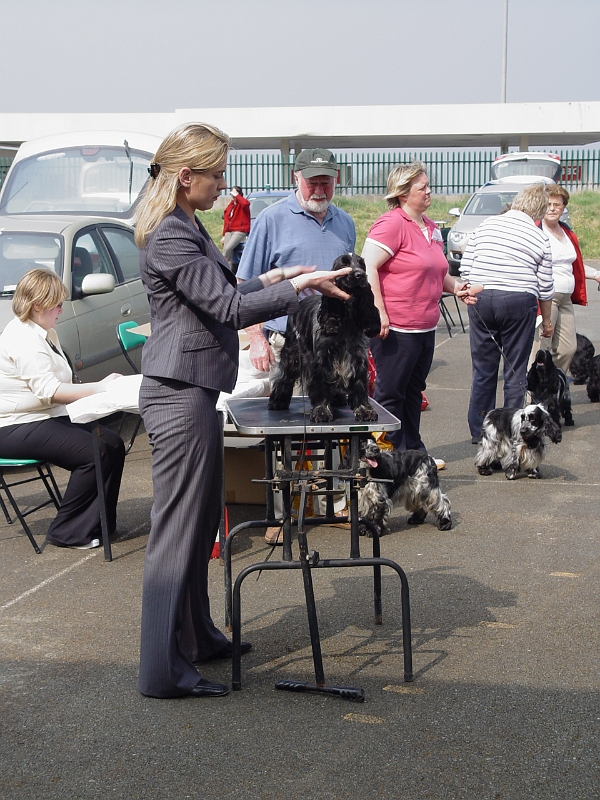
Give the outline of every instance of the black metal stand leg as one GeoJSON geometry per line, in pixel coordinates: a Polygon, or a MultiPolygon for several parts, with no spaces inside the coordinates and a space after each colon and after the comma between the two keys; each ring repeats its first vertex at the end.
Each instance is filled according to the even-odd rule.
{"type": "MultiPolygon", "coordinates": [[[[381,569],[381,564],[377,563],[374,566],[374,620],[376,625],[382,625],[382,592],[381,569]]],[[[371,529],[373,546],[373,558],[379,559],[381,554],[379,534],[375,526],[371,523],[361,519],[361,521],[371,529]]]]}
{"type": "MultiPolygon", "coordinates": [[[[360,534],[358,504],[358,488],[353,481],[350,485],[350,505],[351,539],[350,558],[360,558],[360,534]]],[[[358,472],[359,460],[359,448],[360,444],[358,436],[352,436],[349,443],[350,457],[350,467],[354,472],[358,472]]]]}
{"type": "MultiPolygon", "coordinates": [[[[291,545],[292,537],[292,514],[291,491],[290,483],[286,481],[282,487],[283,515],[283,552],[282,557],[283,561],[292,561],[292,549],[291,545]]],[[[291,439],[287,436],[283,443],[283,466],[285,471],[292,471],[292,454],[291,439]]]]}
{"type": "Polygon", "coordinates": [[[304,519],[306,503],[306,484],[304,481],[302,485],[298,518],[298,530],[299,558],[301,566],[312,650],[315,673],[316,687],[321,687],[325,685],[324,672],[320,639],[311,570],[308,560],[308,547],[306,535],[304,528],[304,519]]]}
{"type": "MultiPolygon", "coordinates": [[[[274,457],[275,453],[273,443],[269,436],[265,441],[265,458],[266,480],[272,480],[274,471],[274,457]]],[[[274,519],[274,502],[273,487],[271,483],[266,483],[266,495],[265,499],[266,505],[266,519],[274,519]]]]}
{"type": "Polygon", "coordinates": [[[106,510],[106,502],[103,477],[100,450],[100,427],[97,422],[92,438],[93,452],[95,467],[98,497],[102,535],[105,561],[112,561],[112,555],[109,534],[106,510]]]}
{"type": "MultiPolygon", "coordinates": [[[[306,503],[306,482],[304,481],[301,489],[300,506],[298,516],[298,537],[300,556],[300,561],[303,580],[315,675],[315,685],[290,679],[276,682],[275,688],[282,690],[301,692],[312,692],[329,694],[356,701],[364,701],[365,697],[363,688],[326,686],[325,679],[320,638],[312,578],[312,567],[311,562],[313,558],[317,564],[319,557],[318,553],[311,554],[309,560],[308,547],[304,525],[304,518],[306,503]]],[[[241,643],[240,645],[240,663],[241,661],[241,643]]]]}
{"type": "Polygon", "coordinates": [[[225,540],[222,552],[222,558],[224,565],[225,618],[225,627],[227,631],[232,631],[232,607],[233,601],[232,578],[232,565],[231,550],[233,542],[237,533],[247,529],[256,528],[263,528],[267,525],[274,525],[275,520],[255,520],[241,523],[230,530],[228,535],[225,540]]]}

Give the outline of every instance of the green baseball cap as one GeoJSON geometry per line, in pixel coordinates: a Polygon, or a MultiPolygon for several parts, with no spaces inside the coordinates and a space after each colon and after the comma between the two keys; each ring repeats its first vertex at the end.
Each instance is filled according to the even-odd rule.
{"type": "Polygon", "coordinates": [[[315,148],[317,149],[307,149],[300,152],[296,158],[294,167],[294,171],[301,171],[305,178],[324,175],[337,177],[338,171],[338,165],[332,152],[326,149],[315,148]]]}

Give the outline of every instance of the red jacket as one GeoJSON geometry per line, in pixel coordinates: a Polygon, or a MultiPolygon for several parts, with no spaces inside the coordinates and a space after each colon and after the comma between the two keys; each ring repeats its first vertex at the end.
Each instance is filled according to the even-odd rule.
{"type": "Polygon", "coordinates": [[[224,218],[223,235],[228,232],[239,231],[245,233],[250,233],[250,204],[248,200],[241,195],[237,195],[228,205],[225,209],[224,214],[224,218]]]}
{"type": "MultiPolygon", "coordinates": [[[[586,286],[585,269],[583,260],[577,237],[571,228],[565,224],[559,221],[559,224],[572,243],[576,253],[576,257],[572,265],[575,282],[575,287],[570,299],[574,304],[587,305],[587,295],[586,286]]],[[[541,220],[536,222],[537,227],[542,227],[541,220]]]]}

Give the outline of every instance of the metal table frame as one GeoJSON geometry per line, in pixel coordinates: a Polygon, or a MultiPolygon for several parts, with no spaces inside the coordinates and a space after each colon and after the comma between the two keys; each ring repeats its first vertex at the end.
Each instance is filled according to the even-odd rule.
{"type": "Polygon", "coordinates": [[[357,423],[350,409],[336,409],[336,419],[331,423],[315,424],[309,422],[310,404],[307,398],[293,397],[289,411],[267,411],[268,398],[239,399],[231,398],[228,402],[229,414],[239,433],[264,436],[266,453],[267,519],[244,522],[232,529],[222,548],[225,578],[226,627],[232,631],[233,658],[232,663],[232,686],[234,690],[241,690],[241,586],[246,577],[254,572],[277,570],[300,570],[302,574],[315,673],[315,684],[294,680],[279,681],[275,688],[296,691],[330,694],[357,701],[364,700],[364,690],[356,687],[327,686],[325,680],[311,572],[315,569],[345,567],[373,567],[375,625],[382,625],[381,582],[381,567],[386,566],[395,571],[401,581],[401,606],[403,641],[404,681],[413,681],[409,588],[406,574],[396,562],[381,557],[377,531],[365,520],[361,520],[373,533],[373,557],[361,557],[359,539],[358,492],[366,477],[359,469],[360,439],[371,432],[398,429],[401,422],[371,400],[380,417],[375,423],[357,423]],[[282,561],[260,561],[241,570],[232,588],[231,545],[237,533],[254,528],[281,525],[274,517],[271,487],[281,488],[284,512],[282,561]],[[306,534],[306,526],[340,522],[333,511],[334,477],[349,484],[350,506],[350,557],[338,559],[322,559],[317,551],[309,551],[306,534]],[[313,448],[317,444],[325,450],[323,470],[305,470],[300,456],[300,469],[294,469],[295,446],[302,445],[313,448]],[[326,496],[326,516],[307,519],[305,514],[307,499],[312,493],[326,496]],[[349,454],[347,467],[335,470],[330,467],[333,442],[346,442],[349,454]],[[299,560],[292,560],[292,496],[299,496],[297,535],[299,550],[299,560]],[[282,469],[273,470],[273,455],[278,450],[282,461],[282,469]],[[325,489],[314,487],[325,483],[325,489]]]}

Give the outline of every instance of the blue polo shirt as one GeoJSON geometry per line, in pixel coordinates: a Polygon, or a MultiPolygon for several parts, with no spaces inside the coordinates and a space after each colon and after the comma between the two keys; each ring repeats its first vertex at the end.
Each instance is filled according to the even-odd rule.
{"type": "MultiPolygon", "coordinates": [[[[322,223],[301,207],[294,193],[262,211],[253,222],[237,272],[237,279],[248,280],[274,268],[301,265],[316,266],[318,270],[330,270],[335,259],[342,254],[354,251],[356,236],[354,221],[346,212],[331,204],[322,223]]],[[[287,316],[265,322],[264,329],[285,332],[287,316]]]]}

